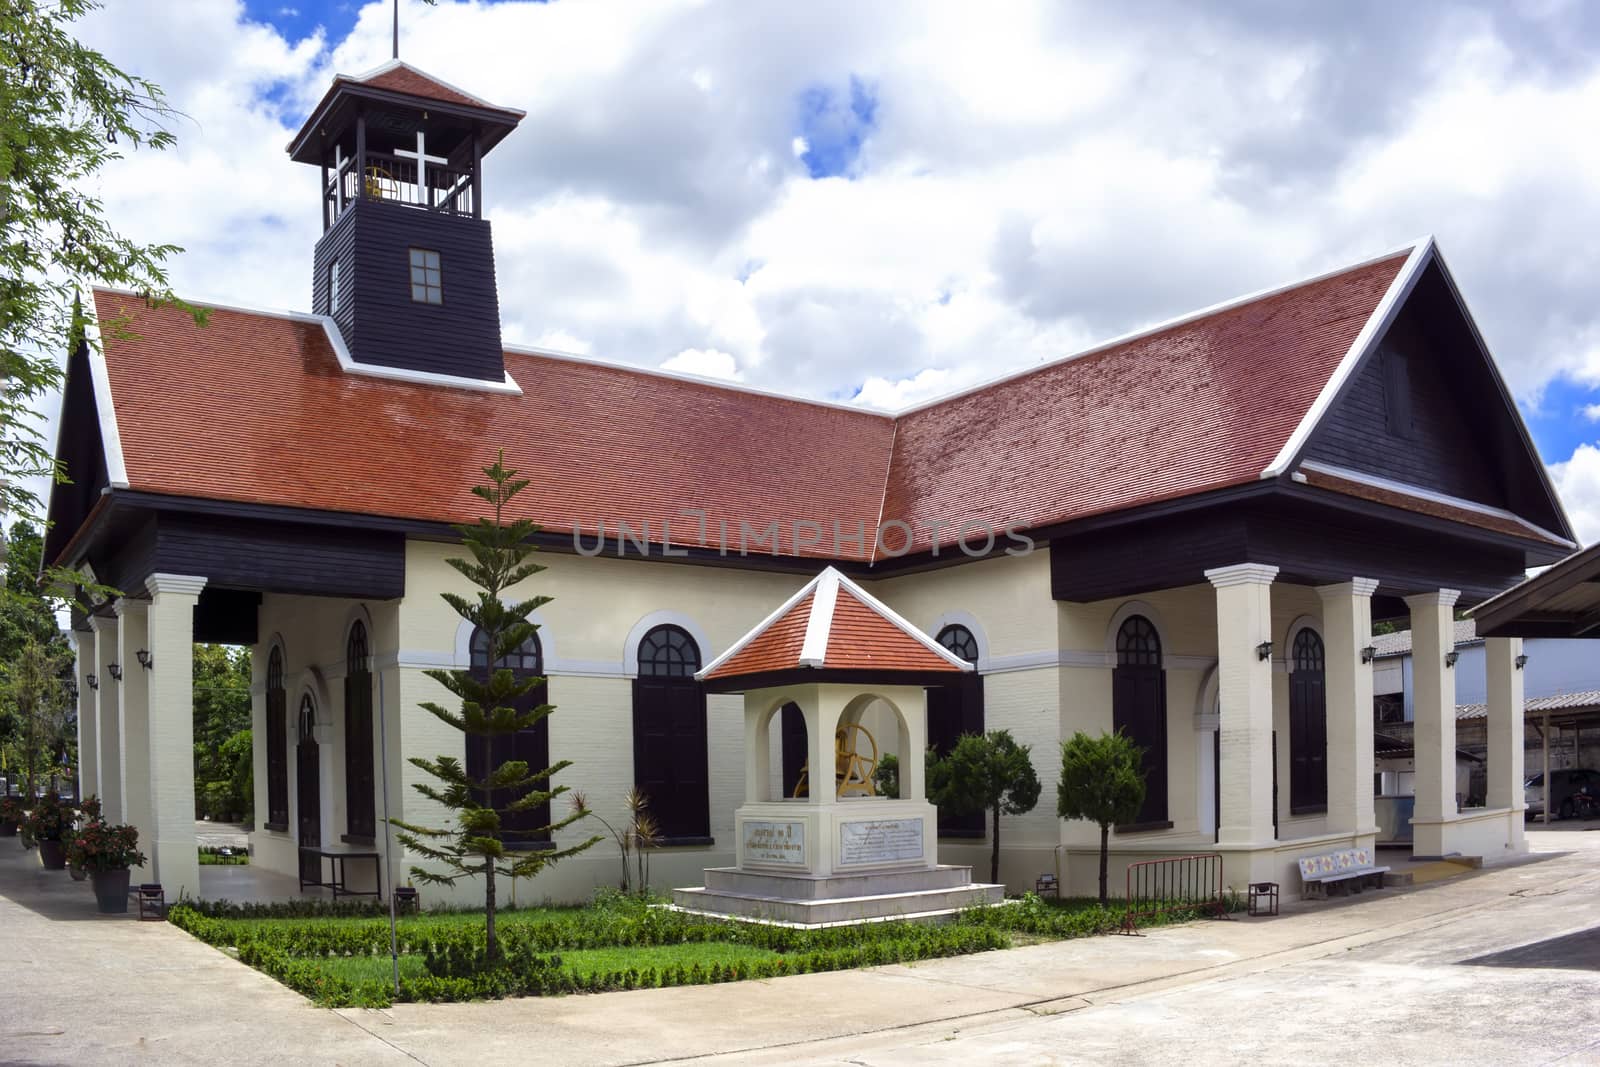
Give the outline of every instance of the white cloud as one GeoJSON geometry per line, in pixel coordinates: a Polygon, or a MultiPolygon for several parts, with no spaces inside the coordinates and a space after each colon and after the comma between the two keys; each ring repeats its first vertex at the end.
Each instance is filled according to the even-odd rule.
{"type": "Polygon", "coordinates": [[[690,348],[684,350],[661,364],[662,368],[670,371],[732,381],[741,381],[743,376],[733,356],[723,351],[690,348]]]}
{"type": "Polygon", "coordinates": [[[1600,540],[1600,447],[1589,443],[1579,443],[1568,460],[1548,465],[1548,471],[1580,544],[1588,545],[1600,540]]]}
{"type": "MultiPolygon", "coordinates": [[[[1520,17],[1469,5],[1359,17],[1256,10],[1247,23],[1218,6],[1177,4],[1143,17],[1043,0],[994,11],[964,2],[819,0],[806,6],[625,0],[607,4],[406,4],[405,58],[449,81],[529,115],[486,164],[506,338],[655,366],[711,352],[753,384],[892,407],[1065,353],[1097,339],[1436,232],[1515,391],[1530,400],[1557,374],[1600,386],[1600,316],[1590,296],[1600,261],[1600,146],[1578,135],[1600,111],[1600,52],[1570,46],[1585,30],[1559,11],[1520,17]],[[873,116],[846,177],[812,180],[802,102],[810,92],[849,102],[853,83],[872,95],[873,116]]],[[[136,238],[186,245],[171,274],[185,293],[240,302],[306,306],[317,225],[316,172],[288,162],[282,147],[336,71],[361,72],[389,58],[389,4],[367,2],[349,39],[289,41],[244,17],[239,0],[124,0],[84,22],[86,40],[165,86],[184,113],[176,152],[129,159],[100,188],[114,217],[136,238]]]]}
{"type": "Polygon", "coordinates": [[[1583,416],[1590,422],[1600,421],[1600,404],[1587,404],[1582,410],[1583,416]]]}

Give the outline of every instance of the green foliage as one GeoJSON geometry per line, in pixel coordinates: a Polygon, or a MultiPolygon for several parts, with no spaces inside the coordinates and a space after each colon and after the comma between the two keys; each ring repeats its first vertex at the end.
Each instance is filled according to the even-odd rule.
{"type": "MultiPolygon", "coordinates": [[[[454,825],[436,828],[392,819],[400,840],[410,851],[436,864],[432,867],[412,866],[412,878],[425,884],[453,884],[462,877],[484,877],[487,954],[498,959],[495,876],[528,877],[597,843],[598,835],[566,849],[513,852],[505,848],[501,816],[534,810],[569,791],[551,783],[554,776],[571,764],[566,760],[544,769],[531,768],[523,761],[506,761],[480,778],[471,777],[457,756],[443,755],[433,759],[413,756],[409,761],[439,783],[414,782],[415,790],[453,812],[454,825]],[[497,794],[515,798],[497,807],[493,802],[497,794]]],[[[545,569],[528,561],[537,527],[528,518],[506,520],[507,508],[530,483],[503,465],[503,454],[483,472],[488,481],[471,489],[492,509],[492,515],[456,528],[471,559],[450,558],[446,561],[478,589],[473,599],[449,592],[441,595],[460,616],[484,634],[492,663],[498,665],[531,638],[537,629],[528,616],[552,598],[539,596],[505,602],[501,596],[545,569]]],[[[432,701],[420,706],[470,738],[488,738],[532,729],[555,710],[550,704],[519,710],[517,702],[542,683],[538,678],[518,678],[511,670],[497,666],[483,679],[470,670],[431,670],[426,673],[461,701],[456,711],[432,701]]],[[[537,835],[546,838],[589,814],[581,805],[565,818],[541,828],[537,835]]]]}
{"type": "Polygon", "coordinates": [[[898,799],[900,794],[898,757],[892,753],[886,753],[880,759],[874,773],[874,783],[878,794],[890,799],[898,799]]]}
{"type": "Polygon", "coordinates": [[[37,779],[46,774],[68,774],[76,759],[76,736],[69,684],[72,674],[73,655],[64,635],[57,630],[54,603],[42,592],[36,576],[41,541],[33,527],[22,523],[12,525],[13,550],[6,560],[5,588],[0,591],[0,769],[23,771],[24,793],[36,796],[37,779]]]}
{"type": "Polygon", "coordinates": [[[44,507],[30,480],[58,474],[36,407],[41,399],[61,387],[63,372],[55,354],[40,343],[84,339],[86,320],[78,299],[81,285],[98,282],[135,290],[156,301],[174,303],[162,263],[180,249],[171,245],[142,245],[118,235],[92,191],[105,165],[120,157],[124,146],[166,149],[174,138],[161,124],[172,115],[158,86],[126,73],[72,37],[72,24],[100,5],[92,0],[11,0],[0,13],[0,181],[0,420],[0,513],[39,515],[44,507]]]}
{"type": "Polygon", "coordinates": [[[135,826],[126,824],[112,825],[96,819],[73,832],[68,849],[68,860],[75,866],[94,872],[125,870],[146,863],[146,856],[138,850],[138,832],[135,826]]]}
{"type": "Polygon", "coordinates": [[[53,791],[39,799],[28,812],[22,828],[31,841],[61,841],[72,825],[72,810],[61,802],[53,791]]]}
{"type": "MultiPolygon", "coordinates": [[[[998,926],[973,923],[945,926],[893,923],[810,931],[737,923],[711,922],[649,906],[636,898],[615,896],[579,909],[507,914],[499,957],[489,957],[484,930],[434,915],[403,919],[397,928],[402,958],[400,1001],[449,1001],[521,995],[545,995],[722,982],[926,959],[1008,947],[1011,940],[998,926]]],[[[173,907],[170,920],[211,945],[238,948],[240,959],[328,1006],[386,1006],[393,995],[385,958],[389,949],[387,925],[378,919],[364,922],[229,920],[209,917],[186,904],[173,907]]]]}
{"type": "Polygon", "coordinates": [[[194,645],[193,670],[195,776],[199,815],[216,820],[249,819],[253,805],[253,764],[251,741],[250,654],[248,648],[213,644],[194,645]]]}
{"type": "Polygon", "coordinates": [[[1024,814],[1036,807],[1041,791],[1040,782],[1032,764],[1029,746],[1019,745],[1006,730],[1000,730],[981,735],[963,735],[947,755],[932,762],[928,769],[928,791],[930,798],[941,809],[957,815],[987,810],[991,815],[991,882],[998,882],[1000,843],[1000,816],[1024,814]]]}
{"type": "Polygon", "coordinates": [[[1099,898],[1102,904],[1108,899],[1107,878],[1110,826],[1136,819],[1145,797],[1145,784],[1141,769],[1142,749],[1119,731],[1094,737],[1078,732],[1062,745],[1062,766],[1058,789],[1058,816],[1064,819],[1081,819],[1095,822],[1101,830],[1101,847],[1099,871],[1099,898]]]}

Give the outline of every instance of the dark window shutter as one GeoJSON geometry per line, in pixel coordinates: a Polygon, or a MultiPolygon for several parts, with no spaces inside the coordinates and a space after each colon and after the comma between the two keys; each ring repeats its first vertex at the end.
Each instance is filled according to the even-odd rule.
{"type": "MultiPolygon", "coordinates": [[[[481,779],[506,762],[523,761],[531,772],[550,767],[548,718],[543,718],[527,729],[511,733],[467,738],[465,770],[469,777],[481,779]]],[[[541,681],[511,705],[519,712],[527,712],[548,703],[548,685],[542,678],[542,647],[535,633],[519,649],[496,662],[496,669],[509,669],[519,682],[538,677],[541,681]]],[[[547,802],[525,811],[500,813],[502,840],[512,848],[548,844],[551,809],[547,802]]],[[[475,631],[472,638],[470,668],[479,679],[486,679],[489,671],[488,637],[481,631],[475,631]]],[[[501,790],[486,798],[480,796],[479,802],[502,809],[516,799],[517,791],[501,790]]]]}
{"type": "Polygon", "coordinates": [[[661,837],[672,839],[710,837],[706,701],[703,687],[692,677],[702,664],[698,646],[684,629],[671,625],[653,628],[641,641],[639,649],[639,673],[633,685],[634,786],[645,796],[661,837]]]}
{"type": "Polygon", "coordinates": [[[1308,628],[1298,631],[1291,654],[1295,668],[1290,681],[1289,737],[1290,747],[1290,811],[1313,810],[1326,807],[1327,797],[1325,668],[1323,643],[1315,632],[1308,628]]]}
{"type": "Polygon", "coordinates": [[[1125,734],[1142,749],[1142,768],[1146,785],[1146,797],[1136,821],[1141,824],[1166,822],[1168,818],[1168,763],[1166,717],[1166,680],[1159,638],[1152,624],[1141,616],[1130,616],[1119,630],[1117,641],[1118,664],[1113,673],[1113,727],[1125,734]]]}
{"type": "Polygon", "coordinates": [[[274,647],[269,656],[266,693],[266,740],[268,777],[267,786],[268,800],[267,825],[277,829],[287,829],[289,817],[286,693],[284,688],[282,656],[280,648],[274,647]]]}

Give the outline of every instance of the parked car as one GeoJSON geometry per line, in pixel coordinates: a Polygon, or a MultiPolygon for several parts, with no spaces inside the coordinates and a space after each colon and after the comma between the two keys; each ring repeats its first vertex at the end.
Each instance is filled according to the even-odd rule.
{"type": "MultiPolygon", "coordinates": [[[[1600,771],[1582,768],[1555,770],[1551,771],[1551,805],[1557,816],[1563,819],[1572,818],[1575,808],[1574,795],[1586,788],[1591,795],[1600,796],[1600,771]]],[[[1530,816],[1542,814],[1544,810],[1544,782],[1542,774],[1535,774],[1525,781],[1525,792],[1526,814],[1530,816]]]]}

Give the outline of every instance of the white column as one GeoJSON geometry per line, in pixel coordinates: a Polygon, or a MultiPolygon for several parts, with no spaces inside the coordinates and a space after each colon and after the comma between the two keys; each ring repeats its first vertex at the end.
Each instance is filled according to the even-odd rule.
{"type": "MultiPolygon", "coordinates": [[[[1510,809],[1519,812],[1525,809],[1524,788],[1524,674],[1515,662],[1522,653],[1523,641],[1519,638],[1487,638],[1486,643],[1487,723],[1487,780],[1486,803],[1489,809],[1510,809]]],[[[1512,820],[1513,830],[1522,830],[1522,821],[1519,817],[1512,820]]]]}
{"type": "Polygon", "coordinates": [[[121,788],[120,784],[121,756],[119,696],[120,683],[112,677],[111,666],[119,664],[118,633],[119,619],[95,616],[90,619],[95,634],[96,660],[99,687],[96,693],[97,758],[98,780],[94,791],[101,801],[103,816],[108,823],[123,823],[121,788]]]}
{"type": "MultiPolygon", "coordinates": [[[[118,686],[121,747],[121,821],[137,826],[141,842],[152,841],[155,829],[151,796],[149,706],[150,671],[140,665],[137,654],[141,650],[148,651],[148,602],[123,597],[114,606],[119,619],[119,661],[123,666],[123,680],[118,686]]],[[[138,869],[147,874],[148,867],[138,869]]]]}
{"type": "Polygon", "coordinates": [[[154,660],[149,683],[149,746],[154,838],[141,843],[170,902],[184,893],[199,897],[199,876],[195,816],[193,736],[193,612],[206,578],[156,573],[145,582],[152,596],[148,617],[148,646],[154,660]]]}
{"type": "Polygon", "coordinates": [[[1371,597],[1378,583],[1373,579],[1355,578],[1350,581],[1316,589],[1322,601],[1326,668],[1326,724],[1328,791],[1327,828],[1333,832],[1346,831],[1359,835],[1376,834],[1374,806],[1373,664],[1362,662],[1362,649],[1372,644],[1371,597]]]}
{"type": "Polygon", "coordinates": [[[78,762],[78,795],[80,799],[94,793],[98,787],[98,757],[97,694],[89,685],[89,676],[96,673],[95,639],[92,631],[73,630],[72,635],[75,651],[75,676],[78,688],[77,700],[78,762]]]}
{"type": "Polygon", "coordinates": [[[1436,592],[1405,597],[1411,615],[1414,718],[1415,790],[1413,853],[1421,857],[1446,855],[1446,825],[1456,817],[1455,672],[1445,661],[1446,655],[1454,652],[1454,628],[1453,609],[1459,595],[1458,590],[1442,589],[1436,592]]]}
{"type": "MultiPolygon", "coordinates": [[[[1272,802],[1272,739],[1273,721],[1271,659],[1261,659],[1257,647],[1271,639],[1270,587],[1279,569],[1274,566],[1247,563],[1205,571],[1216,590],[1219,700],[1220,705],[1221,789],[1219,845],[1236,849],[1271,849],[1274,845],[1272,802]]],[[[1248,867],[1252,880],[1258,874],[1253,863],[1248,867]]]]}

